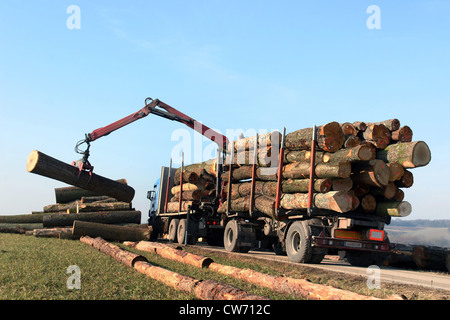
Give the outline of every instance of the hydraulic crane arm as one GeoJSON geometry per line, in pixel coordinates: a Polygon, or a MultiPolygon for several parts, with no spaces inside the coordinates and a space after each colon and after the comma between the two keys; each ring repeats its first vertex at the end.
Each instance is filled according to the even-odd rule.
{"type": "Polygon", "coordinates": [[[222,150],[226,150],[228,139],[224,136],[174,108],[163,102],[157,99],[145,98],[145,106],[140,110],[104,127],[95,130],[85,135],[85,139],[78,142],[75,148],[77,153],[83,154],[83,159],[77,162],[71,163],[80,167],[80,170],[92,170],[93,168],[88,162],[90,143],[91,142],[109,134],[114,131],[145,117],[151,113],[170,120],[181,122],[213,141],[217,143],[222,150]],[[79,146],[85,143],[87,144],[86,150],[80,150],[79,146]]]}

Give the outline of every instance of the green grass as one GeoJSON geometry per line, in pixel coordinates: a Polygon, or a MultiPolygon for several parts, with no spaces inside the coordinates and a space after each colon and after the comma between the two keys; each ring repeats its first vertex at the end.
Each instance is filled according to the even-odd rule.
{"type": "Polygon", "coordinates": [[[177,291],[149,278],[133,269],[121,264],[110,257],[79,241],[53,239],[11,234],[0,234],[0,299],[56,299],[60,300],[64,299],[77,300],[84,299],[93,300],[100,299],[104,300],[111,299],[192,299],[192,296],[177,291]],[[67,281],[70,276],[66,271],[70,265],[78,265],[81,271],[81,290],[67,288],[67,281]]]}
{"type": "MultiPolygon", "coordinates": [[[[48,300],[52,299],[65,300],[144,300],[148,299],[167,300],[179,300],[196,299],[193,295],[180,292],[150,278],[118,262],[109,256],[79,241],[48,238],[40,238],[15,234],[0,234],[0,300],[48,300]],[[67,272],[67,268],[72,265],[77,265],[81,271],[81,289],[67,289],[67,281],[70,276],[67,272]]],[[[186,247],[187,251],[211,257],[216,262],[241,268],[247,268],[278,276],[282,275],[297,278],[305,278],[315,283],[330,285],[335,287],[387,299],[391,294],[403,294],[409,299],[450,299],[448,293],[436,290],[398,284],[383,284],[381,290],[373,290],[367,289],[365,278],[316,269],[300,264],[295,267],[286,264],[257,260],[230,254],[205,251],[198,247],[186,247]]],[[[201,280],[211,279],[220,282],[227,283],[250,293],[278,300],[302,298],[282,294],[208,270],[165,259],[153,253],[143,252],[118,244],[123,248],[145,256],[151,264],[158,266],[201,280]]]]}

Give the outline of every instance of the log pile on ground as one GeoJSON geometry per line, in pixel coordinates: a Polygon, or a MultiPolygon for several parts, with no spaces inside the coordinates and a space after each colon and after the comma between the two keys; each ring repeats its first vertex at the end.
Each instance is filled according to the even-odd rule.
{"type": "MultiPolygon", "coordinates": [[[[86,235],[97,237],[101,236],[109,240],[122,241],[126,240],[135,241],[149,239],[151,230],[147,225],[141,225],[141,212],[134,209],[131,202],[124,202],[108,196],[102,196],[94,192],[77,187],[66,187],[62,188],[55,188],[55,195],[57,203],[44,206],[42,211],[23,215],[0,216],[0,231],[23,233],[40,237],[52,237],[68,239],[77,239],[81,236],[86,235]]],[[[127,185],[126,179],[119,179],[117,183],[127,185]]]]}
{"type": "Polygon", "coordinates": [[[183,180],[181,184],[181,168],[177,169],[174,175],[174,185],[170,191],[168,198],[167,208],[167,212],[171,212],[188,211],[189,206],[197,204],[201,202],[208,202],[214,199],[216,191],[216,161],[212,160],[209,160],[202,163],[189,165],[184,167],[182,176],[183,180]],[[180,195],[181,197],[181,210],[179,210],[180,202],[180,195]]]}
{"type": "MultiPolygon", "coordinates": [[[[401,127],[398,119],[393,119],[375,123],[356,122],[340,124],[336,122],[331,122],[317,128],[316,152],[314,170],[314,184],[313,205],[317,208],[342,213],[353,211],[382,216],[403,217],[409,215],[412,209],[410,203],[404,200],[404,189],[413,186],[413,175],[411,169],[427,165],[431,159],[430,151],[425,141],[412,141],[412,129],[407,126],[401,127]]],[[[285,147],[282,171],[282,192],[280,205],[282,209],[306,211],[308,204],[308,192],[311,158],[312,127],[288,133],[285,138],[285,147]]],[[[278,151],[282,136],[278,131],[258,136],[254,206],[256,210],[276,219],[275,200],[277,184],[278,151]]],[[[252,170],[255,136],[235,141],[231,196],[227,197],[231,204],[231,211],[248,212],[250,208],[250,201],[252,170]]],[[[225,214],[228,202],[224,202],[218,211],[225,214]]],[[[224,174],[223,178],[228,181],[228,174],[224,174]]],[[[226,163],[230,163],[230,156],[226,163]]]]}
{"type": "Polygon", "coordinates": [[[385,265],[403,268],[412,269],[430,270],[450,272],[450,250],[447,248],[434,246],[420,245],[413,245],[395,244],[392,251],[386,260],[385,265]]]}

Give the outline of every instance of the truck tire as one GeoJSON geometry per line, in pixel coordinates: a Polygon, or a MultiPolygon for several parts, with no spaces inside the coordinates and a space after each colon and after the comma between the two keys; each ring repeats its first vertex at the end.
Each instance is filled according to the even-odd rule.
{"type": "MultiPolygon", "coordinates": [[[[186,244],[185,241],[185,236],[187,220],[182,218],[179,222],[177,230],[177,242],[180,244],[186,244]]],[[[196,239],[196,235],[192,233],[194,228],[191,227],[193,226],[189,226],[190,232],[188,232],[187,243],[191,245],[196,243],[197,237],[196,239]]],[[[189,224],[194,223],[192,220],[189,224]]]]}
{"type": "Polygon", "coordinates": [[[245,233],[249,233],[247,230],[243,230],[245,227],[239,224],[238,220],[230,220],[227,224],[224,231],[224,246],[227,251],[232,252],[238,252],[245,253],[249,251],[251,247],[251,244],[242,245],[241,240],[244,238],[248,238],[245,233]]]}
{"type": "Polygon", "coordinates": [[[170,222],[168,230],[168,237],[169,241],[173,242],[177,242],[177,232],[179,223],[179,219],[173,218],[170,222]]]}
{"type": "Polygon", "coordinates": [[[311,245],[309,237],[307,230],[308,226],[307,225],[305,229],[305,224],[308,221],[294,221],[290,226],[287,233],[286,238],[286,252],[290,260],[294,262],[303,263],[309,262],[312,256],[311,249],[311,245]]]}

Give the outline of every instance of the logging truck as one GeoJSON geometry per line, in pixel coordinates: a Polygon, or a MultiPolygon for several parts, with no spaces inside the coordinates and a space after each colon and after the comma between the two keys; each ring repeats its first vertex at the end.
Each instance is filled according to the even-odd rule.
{"type": "Polygon", "coordinates": [[[340,254],[344,253],[350,264],[360,266],[381,265],[390,250],[390,246],[387,234],[383,231],[385,224],[390,223],[390,217],[383,217],[368,215],[364,213],[352,212],[338,214],[329,210],[280,210],[276,219],[256,210],[250,213],[229,211],[221,214],[219,200],[203,201],[184,207],[180,211],[172,212],[165,211],[165,201],[167,193],[173,187],[176,170],[169,167],[161,167],[161,177],[148,194],[152,208],[149,213],[149,224],[153,226],[153,237],[162,236],[170,241],[182,244],[195,244],[199,238],[213,246],[223,246],[227,251],[244,253],[252,249],[271,249],[278,255],[287,255],[291,261],[305,263],[320,263],[326,254],[340,254]]]}
{"type": "MultiPolygon", "coordinates": [[[[401,128],[398,119],[368,124],[361,122],[341,124],[334,122],[318,127],[297,130],[286,135],[285,131],[271,145],[271,152],[278,155],[278,160],[270,165],[274,172],[269,179],[262,177],[258,150],[262,149],[258,135],[230,142],[226,137],[159,100],[147,98],[142,109],[120,120],[85,135],[85,139],[79,141],[74,149],[84,157],[71,165],[80,171],[64,170],[68,178],[64,180],[58,175],[46,175],[73,184],[73,179],[83,188],[99,189],[99,177],[92,173],[93,167],[88,160],[91,142],[137,120],[152,114],[184,124],[218,144],[217,158],[212,167],[213,190],[205,188],[208,192],[197,192],[195,202],[190,198],[185,198],[184,191],[191,191],[189,197],[193,196],[195,190],[187,189],[190,177],[183,163],[179,169],[162,166],[159,180],[148,194],[151,204],[148,223],[153,227],[152,238],[163,236],[174,242],[189,244],[196,243],[200,237],[211,245],[224,246],[226,250],[233,252],[247,252],[252,248],[272,248],[276,254],[286,254],[293,262],[310,263],[320,263],[326,254],[344,253],[348,261],[353,265],[364,266],[381,264],[390,250],[390,243],[383,226],[390,223],[391,216],[407,216],[411,211],[411,206],[404,199],[396,186],[409,187],[412,183],[412,177],[406,169],[426,165],[431,159],[428,147],[423,141],[411,142],[412,135],[406,126],[401,128]],[[362,191],[360,196],[354,196],[350,190],[325,192],[319,187],[328,178],[354,181],[362,191]],[[234,167],[235,144],[241,143],[249,156],[253,140],[253,161],[247,165],[234,167]],[[174,186],[179,187],[177,199],[169,201],[174,186]],[[233,185],[238,185],[239,199],[233,199],[233,185]],[[382,200],[378,202],[372,194],[381,194],[382,200]],[[88,145],[84,151],[79,147],[84,144],[88,145]],[[288,192],[292,187],[296,188],[292,194],[288,192]],[[268,189],[268,198],[262,189],[268,189]]],[[[129,197],[125,190],[108,182],[107,192],[117,199],[129,197]]]]}

